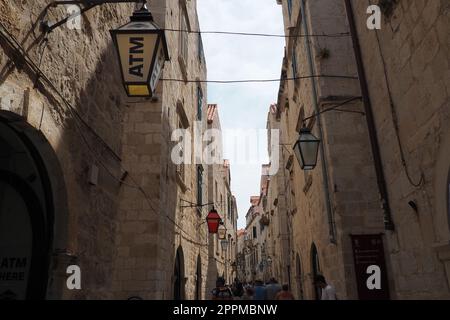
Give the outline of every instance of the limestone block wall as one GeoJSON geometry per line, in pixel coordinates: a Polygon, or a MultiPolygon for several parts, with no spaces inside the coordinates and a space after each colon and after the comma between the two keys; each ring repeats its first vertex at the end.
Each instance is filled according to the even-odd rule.
{"type": "MultiPolygon", "coordinates": [[[[110,298],[112,262],[116,254],[114,234],[117,220],[118,194],[123,188],[118,181],[123,173],[121,157],[121,133],[123,129],[124,107],[126,100],[121,84],[120,75],[108,30],[126,22],[133,9],[128,5],[106,5],[91,11],[82,18],[81,30],[69,30],[66,25],[52,32],[45,43],[39,30],[39,18],[49,1],[18,2],[14,1],[1,1],[0,6],[0,20],[2,27],[12,34],[55,87],[51,88],[22,62],[19,54],[2,39],[0,53],[1,78],[0,83],[0,108],[20,115],[38,131],[44,135],[48,143],[55,152],[61,168],[61,173],[49,166],[48,171],[60,180],[60,185],[52,187],[63,190],[57,200],[57,208],[66,208],[55,212],[54,241],[52,251],[52,258],[47,297],[52,299],[69,298],[87,299],[92,298],[110,298]],[[82,276],[82,289],[78,291],[65,291],[65,267],[69,262],[81,266],[82,276]],[[99,169],[98,184],[89,185],[88,176],[93,164],[99,169]],[[70,102],[71,110],[61,96],[70,102]],[[67,260],[65,254],[73,258],[67,260]]],[[[46,19],[54,22],[66,15],[65,9],[60,7],[49,11],[46,19]]]]}
{"type": "MultiPolygon", "coordinates": [[[[209,294],[205,295],[208,269],[208,237],[205,219],[209,209],[207,206],[199,208],[179,208],[187,203],[180,201],[183,199],[197,204],[197,165],[202,165],[203,171],[202,202],[207,204],[208,180],[208,167],[202,163],[202,159],[197,159],[193,151],[191,163],[185,166],[185,176],[184,183],[187,188],[185,191],[175,180],[176,168],[170,159],[171,149],[171,143],[166,143],[162,151],[162,172],[169,176],[169,183],[161,183],[161,198],[163,203],[162,212],[172,217],[178,226],[174,229],[175,237],[166,231],[174,227],[173,222],[166,219],[164,226],[161,230],[161,241],[167,243],[167,248],[160,247],[161,260],[159,268],[165,273],[167,279],[172,279],[175,252],[181,245],[184,255],[184,264],[186,281],[185,285],[186,299],[195,299],[196,274],[198,257],[200,256],[201,270],[201,299],[207,298],[209,294]]],[[[199,35],[195,33],[187,33],[188,48],[187,59],[185,63],[188,82],[164,82],[163,86],[162,105],[164,123],[162,131],[164,141],[170,141],[172,130],[179,127],[179,118],[177,111],[177,105],[183,108],[189,123],[188,129],[192,137],[202,135],[206,128],[207,100],[207,89],[204,83],[191,81],[205,80],[207,71],[204,53],[199,50],[199,35]],[[200,88],[203,98],[201,122],[196,124],[197,118],[198,88],[200,88]],[[198,127],[198,131],[194,130],[198,127]]],[[[184,13],[187,17],[188,29],[192,31],[199,30],[199,25],[196,8],[197,1],[180,1],[172,0],[166,2],[166,29],[184,29],[181,22],[184,13]]],[[[164,78],[184,79],[182,67],[179,60],[182,55],[180,48],[180,42],[183,34],[179,32],[168,32],[168,46],[172,48],[171,61],[164,73],[164,78]]],[[[192,141],[192,148],[203,147],[201,142],[192,141]]],[[[166,285],[171,286],[171,281],[166,281],[166,285]]]]}
{"type": "MultiPolygon", "coordinates": [[[[378,233],[383,230],[382,213],[379,207],[375,173],[371,163],[368,135],[364,117],[358,114],[328,112],[320,116],[325,159],[320,158],[317,167],[311,172],[301,171],[296,158],[292,159],[289,170],[292,202],[291,207],[293,240],[292,245],[294,251],[290,258],[291,284],[296,281],[297,294],[301,293],[299,287],[303,286],[305,297],[312,300],[315,296],[315,289],[312,284],[313,270],[311,258],[314,246],[317,250],[319,262],[318,271],[324,274],[336,287],[340,297],[357,298],[356,281],[353,269],[353,261],[349,233],[378,233]],[[330,222],[326,207],[326,186],[330,195],[332,225],[335,231],[335,241],[331,241],[330,232],[330,222]],[[322,164],[326,160],[328,186],[323,179],[322,164]]],[[[291,81],[287,84],[288,105],[281,116],[285,118],[287,132],[281,132],[288,137],[281,140],[293,145],[298,136],[298,130],[304,125],[301,120],[315,114],[314,103],[315,98],[320,111],[360,95],[357,81],[348,77],[357,76],[351,48],[351,40],[347,37],[307,37],[308,41],[303,38],[291,38],[287,43],[286,52],[288,76],[293,76],[293,63],[296,59],[297,77],[312,75],[307,50],[307,43],[311,47],[312,73],[318,75],[337,75],[337,78],[321,78],[314,80],[318,96],[313,96],[313,87],[310,79],[291,81]]],[[[305,1],[305,12],[308,34],[335,34],[348,31],[343,2],[325,1],[305,1]]],[[[291,27],[290,34],[297,32],[305,33],[300,14],[300,1],[294,2],[294,8],[290,19],[286,7],[283,12],[286,27],[291,27]]],[[[361,102],[356,101],[347,105],[344,109],[357,111],[362,109],[361,102]]],[[[317,118],[311,123],[314,133],[319,136],[317,118]]]]}
{"type": "MultiPolygon", "coordinates": [[[[206,85],[194,81],[206,79],[206,64],[203,53],[199,51],[199,39],[197,34],[167,31],[166,35],[169,49],[170,61],[166,62],[162,78],[180,81],[161,81],[158,89],[157,100],[136,105],[134,114],[128,119],[135,125],[130,133],[131,142],[135,137],[141,142],[136,149],[133,142],[127,146],[130,150],[128,159],[141,181],[141,186],[151,201],[142,198],[142,191],[133,189],[130,204],[138,206],[139,215],[127,213],[128,228],[119,233],[119,238],[124,240],[124,260],[118,260],[116,297],[138,294],[147,299],[174,299],[174,284],[176,277],[181,278],[181,296],[186,299],[196,299],[197,285],[201,285],[199,298],[205,298],[205,287],[208,263],[208,240],[204,220],[207,208],[203,207],[199,213],[196,208],[181,208],[197,201],[197,166],[201,162],[196,162],[193,153],[189,163],[184,165],[184,178],[181,184],[177,177],[177,168],[170,157],[177,142],[171,140],[173,130],[180,128],[180,122],[184,123],[183,127],[194,137],[197,115],[198,87],[203,92],[202,121],[198,127],[201,135],[206,127],[206,85]],[[180,47],[183,35],[187,37],[187,60],[180,64],[181,51],[180,47]],[[180,274],[174,275],[175,263],[177,252],[181,253],[180,274]],[[132,275],[122,275],[122,270],[127,270],[132,275]],[[198,262],[200,266],[200,279],[197,274],[198,262]]],[[[180,20],[185,16],[188,23],[188,30],[198,30],[199,26],[196,10],[196,1],[153,1],[151,9],[157,23],[167,29],[185,30],[180,20]]],[[[203,200],[207,198],[207,169],[204,165],[203,180],[203,200]]],[[[192,148],[196,142],[191,141],[192,148]]]]}

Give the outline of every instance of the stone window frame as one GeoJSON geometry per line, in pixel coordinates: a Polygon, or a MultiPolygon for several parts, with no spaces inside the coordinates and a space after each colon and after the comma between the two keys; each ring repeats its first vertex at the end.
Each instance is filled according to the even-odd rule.
{"type": "Polygon", "coordinates": [[[204,49],[202,37],[201,33],[198,33],[198,55],[199,63],[202,64],[204,57],[204,49]]]}
{"type": "Polygon", "coordinates": [[[179,5],[180,9],[179,20],[179,29],[183,31],[179,33],[179,41],[178,60],[183,78],[187,82],[188,78],[189,46],[189,34],[192,30],[191,29],[187,7],[186,0],[181,0],[179,5]]]}
{"type": "MultiPolygon", "coordinates": [[[[178,121],[177,126],[180,129],[188,129],[190,126],[189,120],[186,113],[182,102],[178,100],[176,107],[176,112],[178,117],[178,121]]],[[[182,164],[176,165],[176,179],[181,188],[183,192],[183,193],[187,191],[188,188],[185,181],[186,177],[185,173],[186,171],[185,165],[183,162],[182,164]]]]}
{"type": "Polygon", "coordinates": [[[287,7],[289,19],[293,18],[292,17],[293,9],[293,5],[292,0],[287,0],[287,7]]]}
{"type": "Polygon", "coordinates": [[[202,88],[200,84],[198,84],[197,87],[197,119],[198,121],[202,121],[203,117],[202,112],[203,114],[203,108],[204,96],[202,88]]]}
{"type": "Polygon", "coordinates": [[[196,201],[198,206],[197,205],[197,210],[196,210],[198,215],[201,216],[202,211],[203,199],[204,199],[203,194],[204,189],[203,191],[204,180],[203,182],[204,174],[204,169],[202,165],[201,164],[196,166],[196,174],[197,186],[196,191],[197,197],[196,201]]]}

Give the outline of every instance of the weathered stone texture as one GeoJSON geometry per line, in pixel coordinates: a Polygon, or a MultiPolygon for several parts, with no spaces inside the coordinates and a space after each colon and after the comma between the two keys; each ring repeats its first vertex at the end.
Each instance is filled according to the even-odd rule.
{"type": "MultiPolygon", "coordinates": [[[[450,162],[448,121],[450,112],[449,99],[450,75],[449,35],[449,7],[446,1],[397,1],[391,17],[383,16],[382,31],[367,30],[367,2],[353,0],[353,5],[368,83],[393,218],[396,228],[395,232],[385,231],[386,256],[391,297],[395,299],[447,298],[450,269],[448,207],[448,181],[450,162]],[[413,200],[418,208],[417,213],[407,204],[413,200]]],[[[303,290],[305,298],[313,298],[311,250],[313,242],[318,250],[321,271],[336,287],[341,298],[357,298],[349,234],[383,233],[383,214],[380,207],[375,173],[364,115],[330,112],[320,116],[323,129],[323,140],[334,224],[336,228],[336,244],[330,243],[328,219],[325,203],[321,156],[315,170],[309,174],[301,171],[288,149],[282,150],[280,158],[287,169],[284,180],[287,201],[288,239],[294,252],[290,255],[291,283],[296,294],[300,297],[303,290]]],[[[312,74],[308,64],[307,43],[311,44],[313,73],[355,76],[356,71],[352,45],[349,38],[331,38],[311,37],[308,41],[292,38],[287,40],[283,72],[293,77],[293,56],[297,61],[297,76],[312,74]]],[[[292,145],[302,124],[300,120],[314,113],[311,80],[281,82],[278,104],[282,141],[292,145]]],[[[349,30],[343,1],[305,1],[305,14],[309,31],[302,29],[303,34],[333,34],[349,30]]],[[[319,110],[360,94],[358,83],[351,79],[322,78],[316,81],[319,110]]],[[[293,34],[300,29],[300,1],[293,1],[292,14],[289,18],[287,1],[282,1],[286,33],[293,34]]],[[[357,100],[343,108],[354,111],[362,111],[362,104],[357,100]]],[[[312,126],[315,134],[319,134],[317,120],[312,126]]],[[[281,228],[274,225],[271,230],[275,235],[281,228]]]]}
{"type": "MultiPolygon", "coordinates": [[[[438,209],[445,200],[446,186],[436,185],[437,176],[448,176],[450,163],[442,167],[437,164],[445,157],[440,154],[448,152],[448,146],[442,143],[449,135],[447,121],[450,110],[450,60],[449,7],[446,1],[430,1],[399,1],[390,18],[383,17],[382,29],[376,33],[365,29],[364,14],[355,14],[358,25],[358,32],[361,43],[378,133],[381,145],[381,150],[396,231],[388,235],[388,245],[393,275],[395,282],[394,297],[400,299],[426,298],[430,299],[450,298],[447,283],[450,275],[445,272],[445,266],[449,262],[439,253],[448,249],[439,247],[441,243],[449,240],[448,215],[438,209]],[[407,204],[411,200],[415,201],[419,209],[416,214],[407,204]],[[420,181],[421,173],[424,177],[423,183],[417,187],[413,186],[420,181]],[[403,149],[405,164],[402,164],[400,147],[403,149]],[[388,87],[391,92],[393,105],[389,103],[388,87]]],[[[358,1],[353,1],[355,13],[362,12],[365,6],[358,1]]]]}
{"type": "MultiPolygon", "coordinates": [[[[53,259],[48,298],[102,299],[106,298],[123,299],[130,297],[172,299],[173,293],[175,254],[178,247],[183,249],[183,282],[184,297],[191,299],[195,297],[197,262],[199,256],[201,265],[200,298],[204,298],[208,265],[207,230],[200,226],[206,215],[206,207],[199,216],[193,208],[180,209],[181,199],[196,202],[196,165],[186,165],[183,189],[176,181],[176,166],[169,159],[172,150],[171,133],[180,125],[176,107],[181,104],[189,123],[188,128],[192,135],[197,114],[197,86],[203,90],[202,119],[206,118],[206,85],[193,82],[160,82],[155,100],[133,99],[125,97],[115,50],[108,31],[128,22],[135,5],[111,4],[99,6],[82,17],[82,30],[69,30],[66,25],[49,34],[47,43],[41,42],[38,17],[50,1],[36,1],[30,2],[2,1],[0,5],[0,22],[17,39],[56,88],[51,87],[20,62],[19,55],[2,38],[0,54],[2,77],[0,85],[0,108],[18,114],[43,134],[57,155],[62,174],[49,167],[53,180],[60,182],[54,188],[67,195],[54,200],[66,209],[57,212],[54,249],[56,255],[53,259]],[[65,266],[71,263],[79,264],[82,271],[82,289],[78,291],[64,290],[66,278],[65,266]],[[88,179],[92,164],[99,169],[98,185],[90,185],[88,179]],[[68,108],[62,97],[70,103],[73,109],[68,108]]],[[[150,2],[150,9],[158,24],[169,29],[180,29],[180,12],[185,5],[191,31],[199,29],[195,1],[159,0],[150,2]]],[[[199,51],[199,35],[189,33],[187,71],[189,80],[206,80],[206,67],[203,52],[199,51]]],[[[167,32],[171,61],[166,63],[163,77],[178,79],[184,78],[178,61],[181,32],[167,32]]],[[[65,7],[49,9],[47,17],[53,23],[65,16],[65,7]]],[[[207,127],[204,120],[201,132],[207,127]]],[[[204,178],[208,172],[205,166],[204,178]]]]}

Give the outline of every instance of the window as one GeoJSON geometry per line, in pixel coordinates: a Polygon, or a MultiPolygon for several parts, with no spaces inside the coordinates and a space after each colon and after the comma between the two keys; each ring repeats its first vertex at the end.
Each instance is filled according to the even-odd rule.
{"type": "Polygon", "coordinates": [[[202,120],[202,115],[203,107],[202,109],[203,103],[203,95],[201,87],[199,87],[201,86],[197,87],[197,120],[200,121],[202,120]]]}
{"type": "Polygon", "coordinates": [[[292,54],[292,69],[293,77],[297,77],[298,72],[297,67],[297,60],[295,47],[292,54]]]}
{"type": "MultiPolygon", "coordinates": [[[[183,163],[177,165],[177,171],[180,177],[183,182],[185,181],[185,165],[183,160],[183,163]]],[[[182,137],[180,137],[178,142],[181,147],[180,153],[181,154],[179,155],[184,157],[184,150],[182,142],[184,142],[182,137]]],[[[183,124],[181,120],[179,120],[178,127],[179,129],[184,128],[183,124]]]]}
{"type": "Polygon", "coordinates": [[[197,205],[202,205],[203,197],[203,168],[200,164],[198,167],[197,165],[197,205]]]}
{"type": "Polygon", "coordinates": [[[228,206],[227,207],[228,219],[231,220],[231,198],[229,195],[227,201],[228,206]]]}
{"type": "Polygon", "coordinates": [[[218,185],[216,180],[215,183],[215,201],[218,202],[218,185]]]}
{"type": "Polygon", "coordinates": [[[203,57],[203,46],[201,34],[199,34],[198,37],[198,58],[200,63],[202,63],[203,57]]]}
{"type": "Polygon", "coordinates": [[[291,18],[292,12],[292,0],[287,0],[287,4],[289,16],[289,18],[291,18]]]}
{"type": "Polygon", "coordinates": [[[186,81],[187,77],[188,55],[188,32],[190,31],[187,12],[185,7],[181,4],[180,11],[180,28],[181,32],[179,32],[179,61],[182,73],[186,81]]]}
{"type": "Polygon", "coordinates": [[[232,225],[234,226],[235,221],[234,220],[234,205],[233,198],[230,198],[230,212],[232,225]]]}
{"type": "MultiPolygon", "coordinates": [[[[186,114],[182,103],[178,102],[176,107],[177,113],[177,125],[178,129],[185,129],[189,128],[189,121],[186,114]]],[[[185,161],[181,162],[183,163],[177,164],[176,168],[177,174],[177,181],[181,187],[184,193],[187,189],[187,186],[185,184],[185,161]]],[[[184,153],[187,147],[187,141],[184,141],[183,137],[180,137],[177,144],[179,148],[180,156],[187,157],[184,153]]]]}
{"type": "Polygon", "coordinates": [[[257,237],[257,230],[256,226],[253,226],[253,239],[256,239],[257,237]]]}

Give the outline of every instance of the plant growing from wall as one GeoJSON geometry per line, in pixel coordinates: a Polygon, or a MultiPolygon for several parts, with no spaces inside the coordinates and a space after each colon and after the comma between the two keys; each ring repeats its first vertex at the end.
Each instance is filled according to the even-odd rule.
{"type": "Polygon", "coordinates": [[[398,0],[379,0],[379,4],[378,4],[382,12],[386,18],[390,18],[392,15],[395,8],[398,3],[398,0]]]}
{"type": "Polygon", "coordinates": [[[317,55],[317,58],[322,60],[323,59],[327,59],[329,58],[331,54],[329,49],[327,48],[320,48],[320,49],[317,55]]]}

